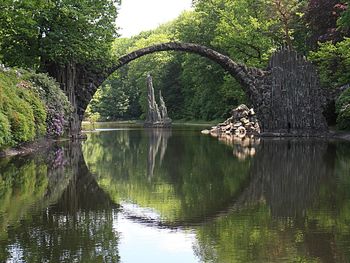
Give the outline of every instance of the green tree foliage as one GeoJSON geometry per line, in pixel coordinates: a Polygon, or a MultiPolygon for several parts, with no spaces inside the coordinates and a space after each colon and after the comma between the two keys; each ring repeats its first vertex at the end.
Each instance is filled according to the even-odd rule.
{"type": "Polygon", "coordinates": [[[125,113],[129,107],[129,100],[127,96],[123,90],[122,90],[118,84],[115,85],[115,88],[112,88],[112,85],[108,83],[103,85],[103,87],[98,90],[95,95],[89,106],[89,112],[97,112],[106,118],[104,120],[117,120],[123,118],[125,113]]]}
{"type": "Polygon", "coordinates": [[[337,121],[337,126],[339,129],[346,130],[350,130],[350,89],[345,90],[338,99],[336,103],[336,110],[338,114],[337,121]]]}
{"type": "Polygon", "coordinates": [[[345,38],[344,40],[335,44],[331,42],[320,43],[320,46],[318,50],[310,53],[310,58],[318,67],[321,80],[322,84],[327,87],[338,87],[342,85],[346,84],[350,82],[350,38],[345,38]]]}
{"type": "Polygon", "coordinates": [[[11,66],[34,67],[43,66],[48,63],[64,64],[70,62],[84,63],[89,60],[104,59],[109,52],[110,44],[116,33],[115,21],[117,13],[116,6],[119,2],[118,0],[98,0],[94,1],[84,0],[79,1],[67,0],[34,0],[16,1],[6,0],[0,2],[0,7],[2,11],[0,15],[0,51],[3,61],[11,66]]]}

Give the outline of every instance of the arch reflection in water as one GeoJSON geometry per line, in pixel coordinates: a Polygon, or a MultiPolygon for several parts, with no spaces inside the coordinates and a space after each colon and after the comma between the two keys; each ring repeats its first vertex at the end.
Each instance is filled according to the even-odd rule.
{"type": "Polygon", "coordinates": [[[232,154],[234,145],[225,145],[213,138],[199,135],[195,132],[174,130],[170,136],[138,130],[120,130],[89,134],[87,141],[83,143],[84,161],[80,147],[66,146],[32,158],[21,158],[9,161],[1,160],[0,221],[0,261],[37,262],[118,262],[132,262],[137,254],[142,256],[143,262],[168,262],[174,260],[185,262],[291,262],[350,262],[350,240],[349,236],[350,206],[350,145],[346,143],[331,142],[319,140],[262,140],[254,147],[256,152],[253,158],[248,155],[243,160],[232,154]],[[47,161],[49,155],[54,157],[47,161]],[[151,175],[149,167],[153,167],[151,175]]]}
{"type": "Polygon", "coordinates": [[[183,228],[194,231],[197,240],[194,251],[202,262],[345,262],[349,261],[348,221],[350,216],[343,207],[350,207],[350,196],[347,190],[350,185],[349,171],[350,149],[348,144],[318,140],[263,140],[255,146],[256,153],[252,159],[247,156],[243,161],[232,155],[232,148],[222,145],[212,138],[174,131],[168,140],[167,147],[162,164],[155,162],[153,178],[148,178],[147,167],[149,138],[147,134],[141,131],[122,131],[118,133],[91,135],[84,146],[85,156],[89,165],[97,175],[99,185],[108,192],[113,200],[123,206],[127,205],[127,211],[122,211],[123,216],[132,221],[154,228],[178,229],[183,228]]]}

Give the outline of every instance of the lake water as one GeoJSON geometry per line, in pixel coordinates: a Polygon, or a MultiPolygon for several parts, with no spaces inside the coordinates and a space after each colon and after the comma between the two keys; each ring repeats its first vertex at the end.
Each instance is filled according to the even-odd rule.
{"type": "Polygon", "coordinates": [[[237,143],[200,134],[199,128],[178,127],[171,130],[149,130],[121,127],[112,129],[106,127],[88,134],[87,140],[81,143],[62,143],[36,155],[9,159],[0,159],[0,262],[177,262],[313,262],[350,262],[350,143],[339,141],[296,139],[268,139],[237,143]]]}

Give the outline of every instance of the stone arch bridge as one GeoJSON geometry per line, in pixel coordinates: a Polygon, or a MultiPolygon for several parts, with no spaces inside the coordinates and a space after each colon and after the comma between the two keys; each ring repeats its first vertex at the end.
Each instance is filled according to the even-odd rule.
{"type": "Polygon", "coordinates": [[[324,100],[319,83],[317,72],[312,65],[294,51],[284,48],[280,49],[271,57],[268,67],[264,69],[253,68],[237,63],[227,56],[207,47],[191,43],[170,42],[151,46],[137,50],[119,58],[115,64],[110,67],[99,72],[93,71],[87,66],[81,67],[72,67],[66,66],[64,70],[60,70],[55,72],[49,71],[61,84],[75,109],[75,120],[71,124],[73,132],[79,130],[86,108],[96,91],[106,78],[115,71],[133,60],[152,53],[164,51],[178,51],[194,53],[214,61],[235,78],[239,82],[257,113],[263,133],[274,135],[291,135],[306,136],[324,134],[328,129],[326,121],[322,113],[324,100]]]}

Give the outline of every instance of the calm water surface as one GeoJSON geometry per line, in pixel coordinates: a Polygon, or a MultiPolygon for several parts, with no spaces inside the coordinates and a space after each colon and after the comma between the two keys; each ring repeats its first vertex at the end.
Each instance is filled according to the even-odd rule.
{"type": "Polygon", "coordinates": [[[350,143],[340,141],[308,140],[304,139],[264,140],[241,144],[201,135],[196,128],[177,128],[167,131],[104,127],[100,130],[88,133],[88,139],[82,143],[58,145],[47,151],[33,156],[8,159],[0,159],[0,262],[189,262],[350,262],[350,143]]]}

